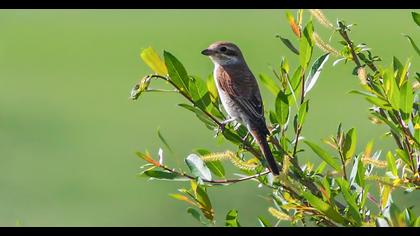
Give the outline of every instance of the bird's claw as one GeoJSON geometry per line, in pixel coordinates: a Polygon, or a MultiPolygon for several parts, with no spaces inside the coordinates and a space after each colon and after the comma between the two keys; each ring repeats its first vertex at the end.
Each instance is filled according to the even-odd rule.
{"type": "Polygon", "coordinates": [[[226,124],[225,123],[221,123],[217,128],[216,133],[214,137],[217,137],[219,134],[224,132],[226,124]]]}

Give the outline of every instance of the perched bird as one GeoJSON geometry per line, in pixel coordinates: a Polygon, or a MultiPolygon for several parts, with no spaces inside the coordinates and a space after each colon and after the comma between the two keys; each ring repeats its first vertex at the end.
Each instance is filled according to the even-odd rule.
{"type": "Polygon", "coordinates": [[[265,122],[263,105],[257,81],[246,63],[241,51],[238,46],[230,42],[219,41],[212,44],[206,49],[201,52],[204,55],[209,56],[214,64],[214,77],[219,96],[222,104],[229,117],[228,119],[222,122],[223,125],[233,121],[236,121],[244,125],[252,135],[259,146],[268,164],[270,171],[275,175],[279,175],[279,169],[269,147],[267,140],[267,136],[269,132],[265,122]]]}

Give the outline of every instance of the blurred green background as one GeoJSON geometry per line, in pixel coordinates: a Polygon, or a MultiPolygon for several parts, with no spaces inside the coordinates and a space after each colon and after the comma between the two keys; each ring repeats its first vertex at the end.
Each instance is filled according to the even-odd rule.
{"type": "MultiPolygon", "coordinates": [[[[181,60],[191,74],[206,78],[212,71],[212,63],[198,52],[217,40],[231,40],[241,47],[250,67],[256,75],[261,72],[271,75],[269,65],[278,66],[282,56],[287,56],[294,71],[298,59],[276,38],[277,33],[292,40],[293,36],[282,10],[0,10],[0,226],[200,226],[185,210],[186,204],[172,199],[167,195],[188,184],[181,182],[157,182],[135,177],[142,163],[133,152],[148,150],[155,155],[161,145],[156,132],[158,127],[176,152],[174,157],[165,150],[165,160],[175,167],[184,165],[182,159],[196,148],[205,148],[217,151],[227,150],[231,145],[213,138],[214,133],[206,129],[193,114],[175,105],[184,100],[175,94],[147,93],[136,102],[128,100],[130,89],[141,77],[151,72],[139,59],[140,50],[150,45],[160,52],[164,49],[169,50],[181,60]]],[[[335,132],[340,121],[346,130],[356,126],[359,136],[358,151],[362,151],[366,142],[375,138],[375,147],[387,151],[395,148],[391,138],[381,137],[386,128],[372,125],[367,118],[369,104],[361,97],[347,92],[360,86],[357,78],[351,75],[352,65],[339,64],[333,71],[330,60],[319,81],[310,93],[311,109],[302,133],[307,139],[317,142],[335,132]]],[[[420,36],[409,10],[326,10],[325,14],[334,23],[337,17],[356,24],[350,36],[357,43],[366,43],[383,59],[385,67],[391,64],[393,54],[403,61],[412,56],[413,68],[419,68],[418,57],[401,33],[409,33],[418,43],[420,36]]],[[[256,216],[262,215],[274,222],[266,211],[271,204],[265,197],[268,191],[258,188],[254,181],[223,188],[211,188],[209,192],[216,212],[218,225],[222,225],[227,210],[234,208],[239,210],[242,225],[257,226],[256,216]]],[[[402,206],[416,205],[420,197],[418,192],[405,197],[402,206]]],[[[262,87],[267,109],[272,109],[274,97],[262,87]]],[[[326,41],[331,34],[316,22],[315,28],[326,41]]],[[[301,155],[318,163],[310,150],[301,155]]],[[[338,47],[336,34],[331,41],[338,47]]],[[[399,193],[393,197],[398,199],[404,196],[399,193]]],[[[305,12],[305,21],[310,13],[305,12]]],[[[418,205],[414,211],[420,213],[418,205]]]]}

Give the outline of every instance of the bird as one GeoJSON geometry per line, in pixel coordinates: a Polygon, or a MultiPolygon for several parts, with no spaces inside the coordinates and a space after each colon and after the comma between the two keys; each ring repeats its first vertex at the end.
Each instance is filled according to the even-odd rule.
{"type": "Polygon", "coordinates": [[[235,121],[245,126],[260,148],[268,164],[268,167],[271,173],[276,176],[279,175],[279,169],[268,144],[267,137],[270,133],[266,125],[264,114],[264,108],[258,84],[253,74],[247,64],[239,47],[232,42],[224,41],[217,41],[201,51],[201,54],[209,57],[214,65],[213,75],[218,93],[223,107],[229,117],[221,123],[223,126],[228,123],[235,121]]]}

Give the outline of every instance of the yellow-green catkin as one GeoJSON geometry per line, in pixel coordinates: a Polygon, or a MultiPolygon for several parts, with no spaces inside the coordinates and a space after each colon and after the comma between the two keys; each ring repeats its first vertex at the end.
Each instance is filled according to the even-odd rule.
{"type": "Polygon", "coordinates": [[[254,170],[257,166],[257,164],[253,162],[247,162],[240,159],[236,154],[236,153],[230,151],[226,151],[224,152],[216,153],[212,153],[205,155],[204,154],[201,158],[204,162],[217,161],[225,160],[229,159],[233,165],[234,165],[240,169],[247,170],[254,170]]]}
{"type": "Polygon", "coordinates": [[[268,210],[271,215],[272,215],[279,220],[288,221],[292,220],[290,219],[292,218],[288,215],[272,207],[271,206],[268,210]]]}

